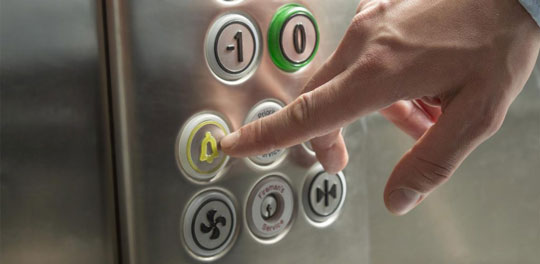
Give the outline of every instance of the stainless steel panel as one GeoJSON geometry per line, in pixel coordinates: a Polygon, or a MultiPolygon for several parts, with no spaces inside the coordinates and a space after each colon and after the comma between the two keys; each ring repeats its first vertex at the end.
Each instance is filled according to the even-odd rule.
{"type": "MultiPolygon", "coordinates": [[[[369,242],[364,161],[354,154],[345,174],[349,188],[341,216],[331,226],[323,227],[312,225],[303,211],[300,195],[307,171],[316,160],[301,145],[291,148],[286,159],[278,165],[266,170],[252,165],[248,159],[231,159],[222,175],[210,183],[202,184],[188,180],[179,170],[175,158],[175,142],[181,127],[190,116],[204,110],[221,112],[229,121],[233,130],[239,128],[252,106],[264,99],[273,98],[288,103],[297,96],[306,81],[337,46],[356,9],[356,1],[297,1],[310,9],[319,23],[321,39],[318,53],[312,63],[304,69],[295,73],[286,73],[273,64],[266,46],[266,35],[271,18],[278,7],[290,1],[184,1],[116,0],[108,4],[112,61],[114,119],[119,163],[121,204],[126,263],[194,263],[199,261],[190,256],[182,244],[180,226],[183,211],[192,197],[198,192],[210,187],[222,188],[231,192],[237,201],[240,229],[237,240],[231,250],[216,262],[223,263],[367,263],[369,242]],[[254,74],[244,82],[227,85],[214,77],[206,63],[204,43],[207,31],[216,19],[227,12],[244,12],[255,20],[262,33],[262,56],[260,64],[254,74]],[[262,244],[249,232],[245,216],[245,206],[252,187],[264,176],[273,172],[286,176],[293,187],[296,202],[293,223],[288,234],[276,243],[262,244]]],[[[360,153],[361,142],[354,142],[349,147],[352,153],[360,153]]]]}
{"type": "Polygon", "coordinates": [[[387,178],[398,159],[412,145],[413,141],[377,114],[366,119],[365,143],[360,154],[367,163],[366,172],[369,195],[369,224],[371,235],[371,263],[484,263],[497,264],[516,263],[529,264],[538,263],[540,259],[540,162],[540,59],[523,91],[512,105],[501,129],[496,135],[479,147],[463,164],[450,181],[434,193],[417,208],[405,216],[395,217],[386,212],[382,198],[382,192],[387,178]]]}
{"type": "Polygon", "coordinates": [[[540,256],[540,195],[538,191],[540,164],[540,70],[538,65],[528,85],[511,108],[501,131],[472,154],[453,179],[407,216],[398,217],[388,214],[381,199],[384,184],[398,158],[414,143],[411,139],[377,114],[364,118],[347,129],[346,139],[350,153],[350,163],[345,171],[348,189],[342,213],[335,223],[327,227],[316,227],[308,222],[299,198],[306,170],[316,161],[299,146],[291,148],[285,161],[267,171],[252,165],[244,159],[232,159],[223,175],[207,184],[194,183],[181,174],[176,163],[174,151],[175,140],[182,125],[192,115],[205,109],[223,113],[231,123],[233,130],[238,128],[251,107],[262,99],[273,98],[289,103],[313,72],[335,48],[354,13],[357,3],[351,0],[331,1],[300,1],[314,13],[321,30],[321,47],[312,64],[300,72],[286,73],[278,69],[269,58],[265,35],[271,18],[276,9],[288,1],[184,1],[116,0],[108,3],[112,61],[113,99],[118,163],[125,263],[198,263],[183,247],[179,229],[183,211],[189,200],[198,192],[213,187],[225,189],[233,194],[239,208],[240,231],[233,248],[217,263],[536,263],[540,256]],[[260,65],[253,76],[239,84],[229,85],[219,81],[212,75],[204,59],[204,44],[206,31],[220,15],[235,11],[245,12],[255,19],[263,35],[263,52],[260,65]],[[295,218],[289,233],[277,243],[262,244],[251,235],[245,220],[245,208],[250,190],[261,177],[272,172],[286,175],[296,192],[295,218]]]}
{"type": "Polygon", "coordinates": [[[116,263],[117,255],[111,156],[108,126],[107,93],[103,69],[99,63],[103,61],[101,31],[101,12],[99,1],[79,0],[52,0],[48,1],[26,0],[1,0],[0,16],[1,141],[0,182],[1,191],[0,262],[5,264],[26,263],[116,263]]]}

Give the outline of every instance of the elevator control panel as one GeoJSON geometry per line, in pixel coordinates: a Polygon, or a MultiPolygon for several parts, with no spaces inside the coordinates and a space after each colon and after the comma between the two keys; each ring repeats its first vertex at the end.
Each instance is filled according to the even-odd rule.
{"type": "MultiPolygon", "coordinates": [[[[297,149],[294,158],[290,149],[275,149],[268,153],[235,160],[231,163],[245,162],[244,174],[253,174],[253,184],[238,184],[246,195],[235,197],[235,193],[217,183],[236,176],[228,168],[229,157],[220,150],[219,141],[230,132],[231,122],[224,111],[204,111],[193,114],[182,126],[177,137],[176,150],[177,163],[183,175],[200,186],[201,190],[193,195],[183,211],[181,219],[181,236],[187,251],[195,258],[204,261],[213,261],[225,255],[234,245],[238,233],[248,232],[256,243],[267,246],[282,240],[294,226],[295,220],[302,219],[314,228],[323,228],[332,224],[337,218],[344,201],[346,190],[344,173],[329,174],[314,160],[314,153],[308,143],[297,149]],[[280,166],[291,156],[290,160],[298,159],[298,155],[310,156],[312,164],[294,165],[302,168],[292,175],[289,170],[282,170],[280,166]]],[[[258,66],[263,60],[271,61],[264,66],[275,67],[279,73],[293,76],[312,61],[317,52],[319,41],[319,30],[314,15],[304,6],[297,4],[286,4],[276,9],[268,25],[260,26],[249,13],[231,10],[217,15],[215,20],[209,25],[204,44],[204,52],[208,68],[212,75],[229,89],[249,80],[257,71],[258,66]],[[267,53],[262,51],[262,43],[267,43],[267,53]]],[[[244,125],[271,115],[283,109],[285,103],[275,98],[263,98],[249,108],[239,125],[244,125]]]]}

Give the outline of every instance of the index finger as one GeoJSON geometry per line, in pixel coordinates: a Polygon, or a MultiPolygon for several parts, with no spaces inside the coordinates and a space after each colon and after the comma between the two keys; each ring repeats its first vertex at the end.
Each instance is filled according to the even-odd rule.
{"type": "Polygon", "coordinates": [[[375,76],[383,70],[382,63],[370,56],[364,56],[364,61],[344,71],[326,83],[314,90],[303,94],[290,104],[280,111],[272,115],[257,120],[224,137],[221,142],[221,146],[224,152],[232,156],[248,156],[266,153],[275,149],[290,147],[315,137],[327,134],[353,121],[360,116],[379,109],[397,100],[396,95],[389,86],[381,83],[387,81],[369,77],[375,76]]]}

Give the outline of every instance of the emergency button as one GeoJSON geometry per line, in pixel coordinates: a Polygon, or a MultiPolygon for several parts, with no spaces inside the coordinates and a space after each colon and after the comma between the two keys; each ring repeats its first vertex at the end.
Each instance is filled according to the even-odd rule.
{"type": "Polygon", "coordinates": [[[223,153],[219,148],[218,143],[220,139],[229,133],[229,129],[225,121],[216,115],[208,113],[203,113],[194,116],[185,124],[180,134],[177,147],[177,155],[182,171],[191,177],[197,180],[208,180],[212,178],[218,173],[220,169],[224,167],[229,157],[223,153]]]}
{"type": "Polygon", "coordinates": [[[318,47],[319,41],[319,36],[318,27],[314,17],[309,10],[298,4],[287,4],[278,9],[271,22],[268,33],[268,45],[271,57],[276,65],[284,71],[293,72],[307,65],[314,57],[318,47]]]}

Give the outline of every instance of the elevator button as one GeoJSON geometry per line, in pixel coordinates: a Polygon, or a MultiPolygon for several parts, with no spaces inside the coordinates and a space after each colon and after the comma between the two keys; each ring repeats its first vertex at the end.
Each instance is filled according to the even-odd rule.
{"type": "Polygon", "coordinates": [[[231,243],[233,238],[236,225],[235,207],[232,201],[223,193],[219,191],[207,191],[194,198],[189,205],[184,216],[183,225],[183,235],[185,243],[190,250],[198,256],[205,257],[210,257],[218,254],[226,250],[231,243]]]}
{"type": "Polygon", "coordinates": [[[210,67],[217,76],[228,81],[235,81],[245,76],[254,70],[259,51],[259,40],[256,27],[250,19],[242,15],[236,14],[228,14],[221,17],[213,24],[208,33],[206,44],[206,56],[210,67]]]}
{"type": "MultiPolygon", "coordinates": [[[[284,104],[276,100],[264,100],[253,107],[251,111],[248,114],[244,122],[246,124],[252,122],[256,120],[270,115],[282,109],[284,104]]],[[[264,154],[248,158],[259,165],[268,165],[274,162],[282,157],[287,152],[283,149],[278,149],[264,154]]]]}
{"type": "Polygon", "coordinates": [[[298,70],[308,64],[314,57],[318,47],[319,41],[319,36],[318,27],[313,15],[304,7],[298,4],[287,4],[278,9],[271,22],[268,33],[268,45],[271,57],[276,65],[280,68],[286,71],[291,72],[298,70]]]}
{"type": "Polygon", "coordinates": [[[229,133],[229,129],[225,121],[216,115],[208,113],[203,113],[194,116],[185,124],[180,134],[177,147],[177,156],[183,172],[197,180],[208,180],[215,176],[226,163],[229,158],[218,148],[218,143],[220,139],[229,133]]]}
{"type": "Polygon", "coordinates": [[[292,221],[294,205],[294,199],[292,189],[285,179],[280,176],[274,175],[265,178],[258,183],[251,192],[246,209],[246,213],[248,225],[253,234],[258,237],[264,239],[269,239],[274,238],[281,234],[285,234],[292,221]]]}
{"type": "Polygon", "coordinates": [[[314,153],[313,147],[312,146],[311,141],[307,141],[302,144],[307,151],[312,154],[314,153]]]}
{"type": "Polygon", "coordinates": [[[337,215],[337,213],[343,204],[346,190],[345,178],[342,172],[335,174],[330,174],[324,171],[320,165],[317,165],[309,171],[303,191],[304,208],[308,216],[315,222],[323,222],[328,220],[337,215]]]}

